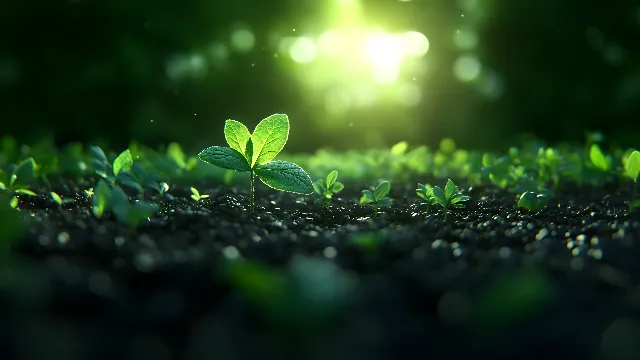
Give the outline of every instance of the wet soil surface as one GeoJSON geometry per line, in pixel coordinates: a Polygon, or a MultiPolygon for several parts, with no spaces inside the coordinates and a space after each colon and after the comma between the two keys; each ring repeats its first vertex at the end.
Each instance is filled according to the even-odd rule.
{"type": "Polygon", "coordinates": [[[70,184],[54,189],[64,198],[76,200],[60,207],[47,197],[21,198],[20,208],[31,216],[27,233],[15,246],[0,268],[0,304],[4,315],[0,325],[0,346],[14,359],[384,359],[445,358],[538,359],[542,357],[572,359],[640,359],[640,211],[627,213],[628,188],[614,185],[602,189],[563,188],[542,212],[534,214],[514,208],[515,196],[493,187],[462,187],[471,198],[466,209],[455,210],[444,221],[442,212],[425,217],[413,184],[391,186],[394,204],[372,219],[373,209],[356,204],[362,187],[346,188],[327,210],[307,198],[262,187],[257,188],[255,213],[249,212],[247,192],[241,189],[197,187],[210,198],[193,201],[187,187],[171,189],[170,195],[146,197],[162,207],[159,213],[137,228],[124,227],[110,216],[94,219],[83,187],[70,184]]]}

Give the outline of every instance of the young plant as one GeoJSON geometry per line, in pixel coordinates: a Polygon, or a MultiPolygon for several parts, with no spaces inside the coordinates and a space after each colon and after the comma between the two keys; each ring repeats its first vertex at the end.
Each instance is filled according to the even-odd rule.
{"type": "Polygon", "coordinates": [[[256,176],[266,185],[277,190],[303,194],[311,194],[314,190],[310,177],[302,168],[292,162],[272,160],[282,150],[288,138],[290,126],[288,117],[284,114],[274,114],[262,120],[255,128],[252,135],[244,124],[230,119],[225,122],[224,133],[229,147],[213,146],[205,149],[198,155],[201,160],[215,166],[236,171],[250,173],[250,210],[255,211],[254,198],[254,176],[256,176]]]}
{"type": "Polygon", "coordinates": [[[431,212],[431,207],[436,204],[436,199],[433,193],[433,188],[431,185],[418,183],[418,187],[416,191],[417,196],[424,200],[425,206],[426,206],[425,215],[429,215],[431,212]]]}
{"type": "Polygon", "coordinates": [[[320,197],[317,201],[325,208],[329,207],[332,203],[332,196],[338,193],[344,188],[343,184],[337,181],[338,173],[335,169],[327,175],[326,180],[322,179],[316,181],[313,185],[315,191],[320,197]]]}
{"type": "Polygon", "coordinates": [[[71,199],[63,199],[60,195],[55,192],[51,191],[50,194],[52,199],[57,205],[61,207],[63,205],[69,203],[71,203],[75,200],[71,199]]]}
{"type": "Polygon", "coordinates": [[[153,204],[141,202],[130,203],[127,194],[119,187],[110,188],[104,180],[100,180],[95,188],[95,192],[92,197],[92,212],[97,218],[101,218],[107,210],[114,214],[117,220],[130,226],[135,227],[139,225],[141,221],[145,220],[158,211],[158,207],[153,204]]]}
{"type": "Polygon", "coordinates": [[[363,195],[360,200],[360,204],[364,205],[368,204],[372,206],[374,210],[374,218],[377,217],[380,208],[391,205],[392,200],[387,196],[390,190],[390,183],[387,181],[382,181],[374,190],[373,192],[369,190],[362,190],[363,195]]]}
{"type": "Polygon", "coordinates": [[[209,197],[209,195],[202,194],[202,196],[196,188],[192,187],[190,189],[192,193],[191,198],[197,202],[198,202],[201,200],[209,197]]]}
{"type": "Polygon", "coordinates": [[[532,212],[538,212],[545,208],[548,202],[548,197],[543,194],[534,193],[536,192],[527,191],[522,193],[517,203],[517,207],[526,209],[532,212]]]}
{"type": "Polygon", "coordinates": [[[630,211],[636,208],[640,207],[640,199],[636,199],[637,193],[638,184],[640,181],[640,151],[634,151],[629,157],[627,161],[626,166],[627,173],[632,180],[634,181],[634,185],[632,195],[632,201],[630,204],[630,211]]]}
{"type": "Polygon", "coordinates": [[[89,150],[93,156],[92,163],[96,168],[96,172],[99,176],[108,181],[113,185],[115,184],[119,173],[122,171],[130,171],[132,168],[134,163],[132,155],[129,149],[126,149],[117,156],[111,164],[109,162],[103,150],[97,146],[91,146],[89,150]]]}
{"type": "Polygon", "coordinates": [[[445,212],[445,221],[450,210],[456,208],[465,208],[464,202],[468,201],[471,198],[459,192],[459,187],[454,184],[451,179],[448,179],[447,183],[444,190],[437,186],[433,187],[432,191],[435,199],[436,203],[442,206],[445,212]]]}
{"type": "Polygon", "coordinates": [[[591,163],[602,172],[607,172],[611,169],[612,161],[611,157],[605,155],[597,144],[593,143],[590,148],[589,156],[591,163]]]}
{"type": "Polygon", "coordinates": [[[35,178],[35,169],[36,165],[33,158],[28,158],[16,166],[9,176],[0,169],[0,189],[8,192],[12,194],[22,194],[32,196],[36,196],[37,194],[30,190],[30,185],[26,184],[35,178]]]}

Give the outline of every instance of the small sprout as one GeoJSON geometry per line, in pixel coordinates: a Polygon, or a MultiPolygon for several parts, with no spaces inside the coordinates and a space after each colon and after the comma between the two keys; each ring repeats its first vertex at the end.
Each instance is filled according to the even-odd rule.
{"type": "Polygon", "coordinates": [[[10,203],[11,208],[12,208],[16,209],[19,203],[18,197],[14,196],[10,199],[9,205],[10,203]]]}
{"type": "Polygon", "coordinates": [[[225,138],[230,147],[212,146],[199,153],[199,158],[203,161],[219,167],[236,171],[250,173],[250,210],[255,211],[254,200],[254,175],[258,177],[265,185],[278,190],[310,195],[314,190],[311,179],[303,169],[294,163],[285,161],[274,161],[275,156],[282,150],[288,138],[290,126],[288,117],[284,114],[274,114],[262,120],[255,128],[253,134],[249,133],[247,127],[238,121],[226,120],[224,130],[225,138]]]}
{"type": "Polygon", "coordinates": [[[91,198],[94,194],[93,188],[89,188],[88,190],[84,190],[85,195],[89,198],[91,198]]]}
{"type": "Polygon", "coordinates": [[[62,206],[63,202],[63,200],[60,195],[52,191],[50,194],[53,200],[60,206],[62,206]]]}
{"type": "Polygon", "coordinates": [[[520,208],[524,208],[530,211],[534,212],[538,212],[547,206],[548,201],[548,197],[543,194],[538,194],[534,192],[529,191],[522,193],[519,199],[517,205],[520,208]]]}
{"type": "Polygon", "coordinates": [[[632,195],[632,200],[633,200],[630,204],[630,212],[639,206],[640,206],[640,199],[636,199],[637,193],[638,183],[640,183],[640,152],[636,150],[631,153],[626,162],[626,171],[630,178],[634,181],[634,185],[632,195]]]}
{"type": "Polygon", "coordinates": [[[133,166],[133,159],[130,150],[126,149],[121,153],[117,156],[112,165],[113,175],[116,176],[122,171],[130,171],[133,166]]]}
{"type": "Polygon", "coordinates": [[[201,195],[197,189],[193,187],[191,187],[191,191],[192,193],[191,198],[196,201],[198,202],[201,200],[209,197],[209,195],[201,195]]]}
{"type": "Polygon", "coordinates": [[[326,178],[326,180],[322,179],[316,181],[313,185],[315,192],[321,197],[317,200],[322,206],[326,208],[332,204],[331,200],[334,195],[341,191],[345,186],[341,183],[336,181],[339,173],[335,170],[330,172],[326,178]]]}
{"type": "Polygon", "coordinates": [[[374,218],[377,217],[380,208],[391,205],[392,200],[387,196],[390,190],[390,183],[387,181],[382,181],[374,190],[373,192],[369,190],[362,190],[363,195],[360,200],[360,204],[363,205],[369,204],[373,207],[374,211],[374,218]]]}
{"type": "Polygon", "coordinates": [[[0,169],[0,190],[6,191],[13,194],[21,194],[31,196],[38,196],[35,192],[31,191],[30,187],[27,183],[35,178],[35,171],[36,165],[33,158],[28,158],[16,166],[12,173],[8,176],[0,169]]]}
{"type": "Polygon", "coordinates": [[[417,196],[424,200],[426,207],[425,214],[428,215],[431,213],[431,206],[436,205],[436,199],[433,193],[433,188],[431,185],[418,183],[418,187],[416,191],[417,196]]]}
{"type": "Polygon", "coordinates": [[[440,187],[436,186],[432,189],[435,199],[436,203],[440,205],[444,208],[445,212],[445,220],[446,220],[448,213],[451,209],[458,208],[464,208],[465,206],[463,203],[469,200],[471,198],[459,192],[459,187],[454,184],[449,178],[445,187],[444,192],[440,187]]]}
{"type": "Polygon", "coordinates": [[[92,196],[92,211],[95,217],[100,218],[102,217],[104,213],[108,208],[110,200],[111,194],[111,190],[107,184],[104,180],[100,180],[97,185],[95,189],[95,194],[91,190],[92,196]]]}
{"type": "Polygon", "coordinates": [[[592,163],[601,171],[606,172],[610,170],[612,163],[611,157],[605,156],[597,144],[592,144],[590,148],[589,156],[592,163]]]}

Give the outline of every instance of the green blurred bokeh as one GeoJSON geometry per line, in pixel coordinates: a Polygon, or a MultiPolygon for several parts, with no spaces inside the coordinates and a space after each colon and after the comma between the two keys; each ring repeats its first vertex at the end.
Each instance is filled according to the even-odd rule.
{"type": "Polygon", "coordinates": [[[188,151],[224,141],[221,129],[224,119],[233,118],[253,126],[269,114],[286,112],[293,122],[287,151],[312,151],[323,146],[338,149],[389,146],[399,141],[436,146],[443,137],[453,138],[459,146],[487,149],[504,147],[522,133],[531,133],[550,141],[583,139],[585,130],[599,129],[622,146],[637,146],[640,129],[638,115],[640,108],[640,6],[636,1],[624,0],[608,3],[578,0],[501,1],[495,0],[345,0],[311,1],[286,0],[188,1],[99,1],[83,0],[53,1],[15,0],[3,3],[0,13],[0,101],[1,135],[10,134],[27,143],[52,134],[57,142],[102,140],[123,148],[132,138],[151,145],[178,140],[188,151]]]}

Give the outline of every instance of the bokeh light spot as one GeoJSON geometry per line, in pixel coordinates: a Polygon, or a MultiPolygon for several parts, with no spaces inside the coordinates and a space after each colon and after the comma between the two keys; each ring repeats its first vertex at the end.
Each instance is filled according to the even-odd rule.
{"type": "Polygon", "coordinates": [[[454,75],[461,81],[465,82],[469,82],[474,80],[478,78],[481,73],[482,67],[480,62],[476,56],[470,55],[463,55],[455,60],[453,68],[454,75]]]}
{"type": "Polygon", "coordinates": [[[414,83],[406,83],[398,86],[397,93],[397,102],[400,104],[408,107],[412,107],[418,105],[422,97],[421,89],[414,83]]]}
{"type": "Polygon", "coordinates": [[[242,53],[246,53],[250,52],[253,48],[255,44],[255,37],[252,31],[245,27],[240,27],[232,31],[231,38],[231,44],[233,48],[237,51],[242,53]]]}
{"type": "Polygon", "coordinates": [[[402,38],[403,46],[403,51],[405,55],[416,57],[421,57],[427,54],[428,50],[429,52],[430,44],[428,38],[423,34],[419,32],[415,31],[408,31],[403,34],[402,38]]]}
{"type": "Polygon", "coordinates": [[[289,48],[289,53],[291,58],[295,61],[299,63],[308,63],[314,60],[317,54],[317,50],[316,45],[313,40],[307,37],[301,37],[294,40],[289,48]]]}
{"type": "Polygon", "coordinates": [[[476,32],[472,28],[466,27],[462,27],[464,28],[457,29],[454,33],[453,39],[454,43],[459,49],[464,50],[470,50],[476,47],[478,43],[478,37],[476,32]]]}
{"type": "Polygon", "coordinates": [[[393,83],[397,79],[399,72],[399,67],[403,59],[403,55],[402,43],[398,42],[392,35],[384,34],[378,34],[370,37],[367,42],[366,47],[366,56],[372,66],[375,79],[379,82],[385,84],[393,83]]]}

